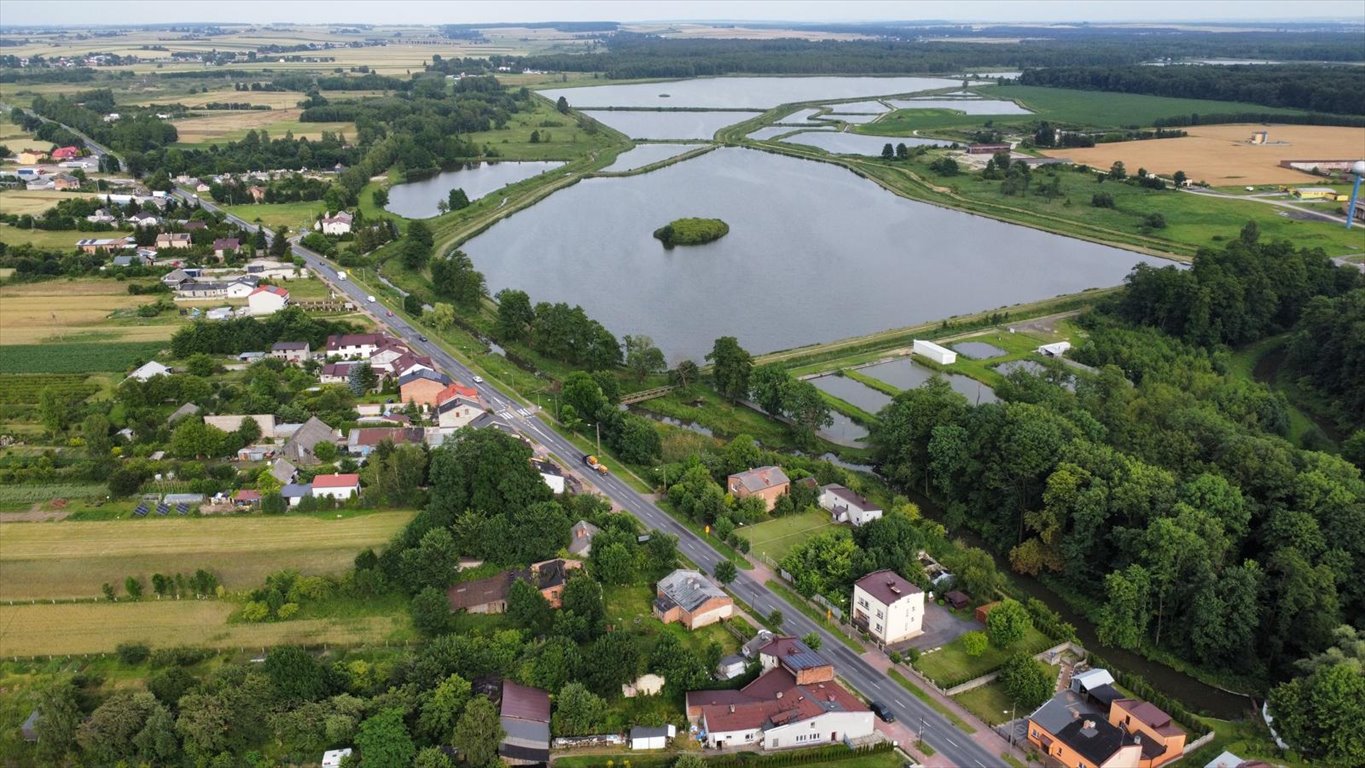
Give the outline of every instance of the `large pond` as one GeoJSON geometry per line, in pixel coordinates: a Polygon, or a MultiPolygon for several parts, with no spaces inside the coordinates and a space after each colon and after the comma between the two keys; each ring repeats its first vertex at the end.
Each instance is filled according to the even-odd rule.
{"type": "Polygon", "coordinates": [[[884,137],[842,132],[802,132],[781,140],[786,143],[801,144],[822,149],[834,154],[853,154],[873,156],[880,156],[886,144],[894,145],[901,143],[911,146],[946,146],[949,142],[911,137],[884,137]]]}
{"type": "Polygon", "coordinates": [[[951,345],[952,349],[965,357],[976,360],[989,359],[1005,355],[1006,351],[989,343],[976,341],[962,342],[951,345]]]}
{"type": "Polygon", "coordinates": [[[903,94],[947,88],[959,84],[960,80],[914,77],[721,77],[677,81],[608,85],[542,90],[540,94],[554,101],[563,95],[573,107],[581,109],[597,107],[754,108],[766,109],[786,103],[844,99],[903,94]]]}
{"type": "Polygon", "coordinates": [[[682,139],[711,139],[719,129],[754,117],[759,112],[721,111],[621,111],[599,110],[584,112],[594,119],[634,139],[655,140],[682,139]]]}
{"type": "Polygon", "coordinates": [[[864,124],[869,123],[877,119],[881,115],[863,114],[854,114],[830,113],[813,118],[812,121],[823,121],[830,122],[837,121],[852,124],[864,124]]]}
{"type": "Polygon", "coordinates": [[[768,140],[784,134],[794,133],[801,129],[793,126],[780,124],[778,125],[768,126],[757,130],[747,135],[747,137],[756,140],[768,140]]]}
{"type": "Polygon", "coordinates": [[[419,181],[397,184],[390,188],[387,210],[407,218],[427,218],[439,215],[438,202],[446,199],[450,190],[462,187],[470,200],[474,201],[508,185],[524,180],[561,166],[563,162],[483,162],[444,172],[419,181]]]}
{"type": "Polygon", "coordinates": [[[899,109],[945,109],[964,113],[968,115],[1015,115],[1032,114],[1032,111],[1025,108],[1012,101],[971,98],[961,99],[918,99],[896,100],[889,102],[899,109]]]}
{"type": "Polygon", "coordinates": [[[863,101],[861,102],[845,103],[828,105],[833,112],[841,114],[881,114],[888,111],[888,107],[880,101],[863,101]]]}
{"type": "Polygon", "coordinates": [[[906,358],[900,358],[859,369],[861,373],[889,384],[903,390],[917,388],[937,375],[943,377],[954,390],[962,394],[974,405],[992,403],[998,400],[991,388],[967,376],[950,373],[941,373],[906,358]]]}
{"type": "Polygon", "coordinates": [[[534,300],[578,304],[616,334],[648,333],[672,363],[686,357],[699,361],[719,336],[735,335],[750,352],[758,353],[822,342],[1119,283],[1137,262],[1164,264],[1163,260],[903,199],[842,168],[754,150],[724,148],[641,176],[589,178],[497,223],[463,245],[493,292],[509,287],[527,291],[534,300]],[[653,230],[678,217],[722,217],[731,227],[729,235],[708,245],[665,250],[652,236],[653,230]]]}
{"type": "Polygon", "coordinates": [[[858,381],[838,375],[828,375],[810,379],[810,382],[819,389],[874,415],[891,402],[891,397],[858,381]]]}
{"type": "Polygon", "coordinates": [[[602,170],[606,172],[625,172],[644,167],[699,148],[699,145],[661,143],[657,144],[641,144],[619,155],[613,163],[602,170]]]}

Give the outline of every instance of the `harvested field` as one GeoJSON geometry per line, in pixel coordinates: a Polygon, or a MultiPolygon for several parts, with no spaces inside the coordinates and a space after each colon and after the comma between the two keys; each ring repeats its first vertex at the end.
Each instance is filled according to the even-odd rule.
{"type": "Polygon", "coordinates": [[[307,98],[305,94],[288,91],[238,91],[231,88],[193,94],[157,96],[149,100],[138,103],[145,106],[158,105],[181,104],[187,107],[194,108],[211,103],[245,103],[268,106],[273,110],[291,109],[297,107],[298,103],[307,98]]]}
{"type": "Polygon", "coordinates": [[[1191,127],[1186,129],[1190,136],[1180,138],[1101,144],[1091,148],[1063,149],[1047,153],[1052,156],[1063,157],[1098,168],[1108,168],[1114,161],[1122,161],[1131,175],[1140,167],[1166,176],[1182,169],[1193,182],[1205,181],[1212,185],[1291,184],[1314,184],[1323,181],[1311,175],[1279,166],[1282,160],[1320,160],[1357,158],[1365,145],[1365,128],[1294,125],[1260,125],[1236,124],[1191,127]],[[1270,144],[1253,145],[1247,140],[1258,130],[1268,130],[1270,144]]]}
{"type": "MultiPolygon", "coordinates": [[[[96,197],[98,195],[51,191],[5,190],[0,192],[0,212],[17,215],[29,214],[34,215],[40,214],[53,207],[58,201],[82,198],[96,197]]],[[[99,232],[82,236],[87,237],[99,236],[99,232]]],[[[79,237],[71,241],[72,246],[79,237]]]]}
{"type": "Polygon", "coordinates": [[[226,624],[228,618],[238,605],[224,600],[193,600],[165,601],[149,600],[140,602],[18,605],[0,605],[0,655],[17,656],[99,653],[113,651],[120,642],[144,642],[155,647],[183,645],[253,649],[285,643],[306,644],[379,644],[391,638],[400,639],[409,624],[403,616],[375,616],[340,619],[315,619],[259,624],[226,624]]]}
{"type": "Polygon", "coordinates": [[[178,143],[189,144],[239,140],[250,130],[266,130],[274,137],[281,137],[288,131],[292,131],[296,138],[318,139],[324,131],[354,135],[355,128],[353,123],[299,123],[298,118],[303,110],[296,108],[270,110],[209,112],[196,117],[172,121],[179,134],[178,143]]]}
{"type": "Polygon", "coordinates": [[[53,339],[75,341],[105,340],[114,341],[163,341],[169,339],[178,326],[176,320],[171,318],[127,319],[114,324],[109,319],[110,313],[120,309],[127,309],[155,301],[157,296],[127,294],[125,283],[97,280],[69,280],[0,287],[0,345],[30,344],[53,339]]]}
{"type": "Polygon", "coordinates": [[[50,142],[42,141],[25,132],[17,125],[6,119],[0,119],[0,145],[7,146],[13,153],[28,149],[40,150],[45,152],[50,150],[55,146],[50,142]]]}
{"type": "Polygon", "coordinates": [[[350,568],[357,553],[368,547],[382,545],[412,518],[411,512],[384,512],[339,519],[300,516],[280,517],[273,516],[136,519],[90,522],[34,523],[0,523],[0,600],[97,597],[104,582],[119,584],[130,574],[148,579],[154,572],[190,574],[201,567],[213,571],[228,590],[244,590],[260,584],[266,575],[286,567],[307,574],[337,573],[350,568]]]}

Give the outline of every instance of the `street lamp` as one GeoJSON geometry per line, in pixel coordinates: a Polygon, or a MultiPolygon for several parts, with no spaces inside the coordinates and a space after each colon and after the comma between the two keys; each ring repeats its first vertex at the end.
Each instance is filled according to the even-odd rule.
{"type": "Polygon", "coordinates": [[[1347,217],[1346,228],[1351,230],[1355,217],[1355,212],[1357,203],[1359,199],[1359,195],[1362,179],[1365,175],[1365,160],[1357,161],[1352,165],[1350,170],[1354,178],[1353,191],[1346,212],[1347,217]]]}

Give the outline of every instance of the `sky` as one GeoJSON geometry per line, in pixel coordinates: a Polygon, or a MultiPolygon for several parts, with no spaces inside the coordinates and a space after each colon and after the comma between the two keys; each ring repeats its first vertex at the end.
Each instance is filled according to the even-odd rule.
{"type": "Polygon", "coordinates": [[[430,24],[547,21],[864,21],[919,20],[1040,22],[1205,21],[1235,22],[1322,19],[1346,19],[1365,23],[1365,4],[1360,0],[1194,0],[976,0],[972,2],[933,0],[191,0],[0,0],[0,26],[64,23],[75,25],[189,22],[430,24]]]}

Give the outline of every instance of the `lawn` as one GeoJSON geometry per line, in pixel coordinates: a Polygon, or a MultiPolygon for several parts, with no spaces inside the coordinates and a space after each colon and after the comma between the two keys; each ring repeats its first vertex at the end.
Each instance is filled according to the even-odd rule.
{"type": "Polygon", "coordinates": [[[244,590],[259,585],[267,574],[287,567],[308,574],[338,573],[350,568],[357,553],[366,547],[383,545],[412,518],[410,512],[381,512],[340,519],[300,516],[246,516],[47,523],[0,523],[0,565],[5,575],[0,581],[0,599],[97,597],[104,582],[119,584],[130,574],[148,579],[153,572],[190,574],[200,567],[213,571],[228,590],[244,590]]]}
{"type": "Polygon", "coordinates": [[[302,202],[249,204],[221,206],[222,210],[249,222],[255,223],[259,220],[266,227],[272,230],[285,225],[292,232],[297,232],[306,226],[310,228],[317,215],[325,211],[325,204],[321,201],[300,201],[302,202]]]}
{"type": "Polygon", "coordinates": [[[340,619],[306,619],[262,624],[226,623],[238,605],[228,600],[195,600],[163,601],[149,600],[140,602],[15,605],[0,605],[0,655],[21,656],[101,653],[113,651],[119,643],[144,642],[155,647],[187,645],[221,648],[257,649],[279,644],[377,645],[392,640],[401,642],[410,635],[408,618],[402,614],[340,619]]]}
{"type": "MultiPolygon", "coordinates": [[[[992,681],[955,696],[954,700],[988,725],[993,726],[1008,721],[1012,713],[1016,717],[1028,715],[1028,713],[1015,708],[998,681],[992,681]]],[[[1054,675],[1058,672],[1059,667],[1052,667],[1054,675]]]]}
{"type": "Polygon", "coordinates": [[[0,224],[0,242],[10,246],[28,243],[37,247],[65,252],[73,251],[79,240],[92,237],[120,237],[122,233],[111,232],[107,233],[83,232],[76,230],[21,229],[7,224],[0,224]]]}
{"type": "Polygon", "coordinates": [[[812,509],[799,514],[781,517],[738,529],[738,534],[750,542],[752,554],[759,557],[766,556],[774,561],[780,562],[790,550],[806,539],[826,529],[836,528],[831,521],[828,513],[820,509],[812,509]]]}
{"type": "MultiPolygon", "coordinates": [[[[0,192],[0,211],[21,216],[25,214],[34,215],[40,214],[51,208],[59,201],[94,197],[98,195],[75,192],[61,192],[50,190],[27,190],[7,189],[0,192]]],[[[97,233],[90,233],[89,237],[102,236],[97,233]]]]}
{"type": "Polygon", "coordinates": [[[971,657],[965,652],[961,636],[936,650],[922,654],[915,665],[918,669],[942,688],[950,688],[998,668],[1011,655],[1019,651],[1035,653],[1048,647],[1050,640],[1035,628],[1030,627],[1024,638],[1010,647],[1002,649],[991,645],[979,657],[971,657]]]}
{"type": "Polygon", "coordinates": [[[516,160],[574,160],[620,143],[621,137],[609,129],[599,128],[594,134],[580,128],[572,117],[560,114],[548,100],[536,96],[536,106],[532,111],[513,114],[504,128],[469,134],[468,139],[491,150],[502,158],[516,160]],[[540,141],[532,143],[530,138],[533,131],[538,133],[540,141]]]}

